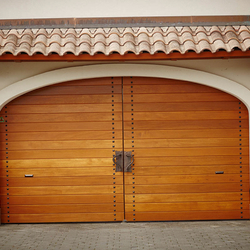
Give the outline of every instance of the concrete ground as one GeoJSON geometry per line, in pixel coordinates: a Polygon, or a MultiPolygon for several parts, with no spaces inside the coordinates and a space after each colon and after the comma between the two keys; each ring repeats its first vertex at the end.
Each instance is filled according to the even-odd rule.
{"type": "Polygon", "coordinates": [[[227,250],[232,249],[241,249],[250,250],[250,220],[243,221],[220,221],[178,222],[162,222],[132,223],[75,223],[53,224],[5,224],[0,227],[0,250],[26,250],[30,249],[33,250],[58,249],[62,250],[89,249],[93,250],[118,249],[129,249],[133,250],[140,249],[179,249],[187,250],[200,249],[223,249],[227,250]]]}

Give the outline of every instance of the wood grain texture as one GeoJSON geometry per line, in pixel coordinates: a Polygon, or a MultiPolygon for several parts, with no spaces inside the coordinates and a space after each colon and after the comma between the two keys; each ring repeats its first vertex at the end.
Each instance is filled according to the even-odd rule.
{"type": "MultiPolygon", "coordinates": [[[[39,205],[58,204],[69,204],[72,206],[75,204],[109,204],[114,202],[114,195],[112,194],[94,194],[87,194],[85,195],[50,195],[44,196],[46,195],[38,196],[13,196],[9,197],[8,201],[10,205],[31,205],[35,204],[39,205]]],[[[121,203],[123,202],[123,194],[116,194],[115,197],[116,202],[121,203]]],[[[4,201],[8,200],[7,199],[7,195],[1,196],[3,205],[4,205],[4,201]]]]}
{"type": "MultiPolygon", "coordinates": [[[[240,179],[243,182],[248,183],[249,179],[249,175],[247,174],[242,174],[242,178],[238,173],[238,175],[234,174],[221,174],[215,175],[217,174],[209,175],[192,175],[192,173],[191,173],[184,175],[171,175],[163,176],[159,174],[158,176],[139,176],[137,175],[135,179],[137,185],[157,185],[175,183],[181,183],[179,184],[187,183],[185,184],[192,183],[227,183],[236,182],[240,183],[240,179]]],[[[132,178],[127,178],[126,177],[125,184],[132,184],[133,180],[132,178]]]]}
{"type": "Polygon", "coordinates": [[[5,223],[46,223],[67,222],[103,222],[118,221],[122,221],[125,215],[121,212],[117,212],[115,217],[113,213],[65,213],[57,214],[59,213],[51,214],[30,214],[28,217],[27,214],[12,214],[10,219],[7,218],[7,214],[3,214],[2,217],[2,222],[5,223]]]}
{"type": "Polygon", "coordinates": [[[102,79],[73,81],[42,88],[34,91],[18,98],[7,105],[4,111],[7,126],[1,126],[1,149],[0,153],[2,166],[0,172],[2,215],[4,221],[8,223],[70,222],[93,221],[121,221],[123,217],[123,173],[116,173],[113,164],[113,149],[122,150],[122,98],[121,93],[122,89],[121,78],[104,78],[102,79]],[[25,174],[32,174],[32,178],[25,178],[25,174]]]}
{"type": "Polygon", "coordinates": [[[249,217],[249,164],[248,113],[246,107],[234,97],[209,87],[180,81],[134,77],[124,79],[124,107],[125,151],[133,150],[134,158],[134,165],[131,173],[125,173],[125,216],[128,221],[167,220],[245,219],[249,217]],[[216,171],[223,171],[225,174],[216,174],[216,171]]]}
{"type": "MultiPolygon", "coordinates": [[[[181,93],[167,94],[169,93],[161,94],[155,94],[153,95],[148,93],[138,94],[133,94],[135,106],[140,108],[140,104],[143,103],[142,105],[146,105],[149,103],[153,104],[153,106],[157,106],[159,102],[164,105],[166,103],[174,103],[181,107],[178,103],[184,104],[192,103],[196,103],[198,111],[200,108],[197,106],[201,105],[201,108],[208,109],[208,108],[216,110],[237,110],[236,105],[235,104],[239,102],[236,98],[230,95],[226,95],[223,93],[213,93],[213,95],[210,93],[181,93]]],[[[126,96],[129,98],[130,94],[124,94],[126,100],[126,96]]],[[[125,103],[125,107],[128,108],[128,102],[125,103]]],[[[244,111],[247,109],[243,107],[244,111]]]]}
{"type": "Polygon", "coordinates": [[[164,79],[137,77],[127,78],[108,78],[89,79],[65,82],[33,91],[13,100],[0,114],[8,121],[0,125],[0,164],[0,192],[2,212],[2,222],[7,223],[85,222],[112,221],[121,221],[125,218],[129,221],[236,219],[249,219],[249,126],[247,109],[237,98],[213,88],[188,82],[164,79]],[[126,151],[132,151],[135,159],[132,172],[116,172],[112,159],[115,151],[123,150],[123,142],[126,151]],[[24,178],[25,174],[33,174],[34,178],[24,178]],[[225,174],[215,174],[221,170],[225,174]]]}
{"type": "MultiPolygon", "coordinates": [[[[4,181],[1,186],[6,186],[6,182],[12,187],[22,187],[45,186],[79,186],[100,185],[112,185],[114,181],[112,177],[113,171],[110,175],[102,176],[98,176],[94,175],[90,176],[87,176],[83,174],[73,174],[69,170],[66,178],[66,172],[64,172],[65,176],[56,173],[61,170],[59,169],[56,170],[58,171],[51,173],[52,172],[41,174],[42,170],[25,170],[27,171],[20,170],[8,172],[12,177],[10,181],[4,181]],[[34,178],[25,178],[25,174],[33,174],[34,178]]],[[[115,185],[123,185],[123,178],[121,174],[116,174],[115,185]]]]}
{"type": "MultiPolygon", "coordinates": [[[[175,102],[167,103],[161,102],[157,103],[157,98],[155,102],[147,102],[141,103],[134,101],[133,102],[133,108],[135,112],[142,112],[146,110],[150,112],[171,112],[198,111],[235,111],[239,110],[239,107],[237,106],[238,102],[230,103],[229,102],[229,106],[226,106],[227,102],[223,103],[224,102],[214,102],[216,103],[210,102],[179,102],[173,103],[175,102]]],[[[128,113],[131,109],[131,104],[129,100],[130,96],[127,96],[128,100],[124,104],[124,111],[128,113]]],[[[243,107],[242,107],[242,111],[247,109],[243,107]]],[[[149,100],[151,100],[150,96],[149,98],[148,96],[149,100]]]]}
{"type": "MultiPolygon", "coordinates": [[[[237,138],[195,138],[173,139],[163,139],[165,138],[157,139],[159,138],[153,139],[138,139],[134,142],[136,146],[136,148],[141,148],[139,149],[146,148],[158,148],[156,149],[163,148],[186,148],[184,147],[190,148],[203,147],[207,149],[208,147],[212,148],[217,147],[227,148],[226,147],[230,150],[230,146],[232,148],[238,153],[239,149],[239,134],[237,138]]],[[[240,142],[241,142],[242,146],[244,146],[246,150],[248,148],[249,142],[247,138],[242,138],[240,142]]],[[[131,140],[126,139],[128,140],[125,140],[125,144],[127,144],[131,143],[131,140]]]]}
{"type": "MultiPolygon", "coordinates": [[[[161,194],[136,194],[136,202],[139,203],[165,203],[186,202],[214,202],[235,201],[240,201],[241,199],[242,198],[247,200],[248,196],[248,192],[243,192],[241,196],[238,192],[211,193],[206,192],[208,193],[189,193],[161,194]]],[[[125,199],[126,203],[134,203],[130,201],[132,201],[133,195],[126,195],[125,199]]]]}
{"type": "Polygon", "coordinates": [[[195,211],[175,212],[137,212],[135,216],[134,217],[133,212],[129,213],[126,213],[126,217],[128,221],[148,221],[148,217],[152,221],[173,221],[194,220],[227,220],[232,218],[239,219],[249,219],[249,210],[233,210],[231,211],[198,211],[200,212],[195,211]],[[240,213],[243,212],[243,214],[240,213]]]}
{"type": "MultiPolygon", "coordinates": [[[[114,212],[114,208],[108,204],[74,204],[72,207],[72,204],[67,204],[61,205],[63,204],[51,205],[43,205],[39,204],[41,205],[13,205],[8,209],[6,205],[2,207],[3,213],[7,213],[8,210],[12,215],[13,214],[51,214],[59,213],[57,214],[66,213],[97,213],[101,211],[103,212],[101,213],[112,213],[114,212]]],[[[116,205],[115,209],[119,212],[123,212],[123,203],[116,203],[116,205]]]]}
{"type": "MultiPolygon", "coordinates": [[[[93,194],[93,195],[100,194],[112,194],[114,190],[114,185],[91,185],[87,186],[49,186],[31,187],[33,188],[27,187],[10,187],[9,189],[9,193],[14,196],[19,196],[31,195],[29,196],[39,195],[43,196],[50,195],[72,195],[93,194]]],[[[115,189],[116,193],[121,194],[123,190],[123,186],[121,185],[116,185],[115,189]]],[[[6,193],[6,188],[4,187],[5,188],[1,188],[1,193],[4,194],[6,193]]],[[[113,203],[109,205],[113,206],[113,203]]]]}
{"type": "MultiPolygon", "coordinates": [[[[236,210],[240,210],[242,206],[244,210],[250,209],[249,208],[249,202],[241,202],[244,204],[240,204],[240,201],[220,202],[207,202],[209,201],[204,202],[198,201],[200,202],[186,202],[180,203],[182,202],[168,203],[137,203],[136,206],[136,211],[139,212],[169,212],[190,211],[219,211],[236,210]]],[[[126,211],[132,211],[133,209],[133,204],[126,203],[126,211]]]]}
{"type": "Polygon", "coordinates": [[[126,194],[133,194],[133,190],[135,194],[160,194],[181,193],[204,193],[211,192],[209,193],[224,192],[238,192],[240,198],[240,192],[238,191],[242,190],[242,192],[247,192],[249,191],[248,187],[248,183],[244,183],[246,184],[241,186],[240,187],[239,182],[234,182],[230,183],[198,183],[200,184],[194,183],[189,183],[188,185],[181,183],[176,183],[157,185],[146,185],[148,184],[142,185],[138,185],[137,184],[135,188],[132,187],[136,185],[126,185],[125,188],[126,194]]]}

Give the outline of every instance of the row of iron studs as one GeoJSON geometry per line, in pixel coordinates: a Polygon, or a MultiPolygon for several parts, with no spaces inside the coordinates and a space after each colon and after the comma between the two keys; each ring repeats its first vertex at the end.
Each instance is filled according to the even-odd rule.
{"type": "Polygon", "coordinates": [[[5,136],[6,152],[6,189],[7,193],[6,191],[7,197],[6,195],[7,203],[7,222],[10,222],[10,217],[9,212],[10,214],[9,207],[9,169],[8,152],[8,126],[7,121],[8,115],[7,110],[7,106],[5,106],[5,136]]]}
{"type": "Polygon", "coordinates": [[[242,174],[242,161],[243,163],[242,156],[242,137],[241,139],[242,133],[241,135],[242,131],[242,127],[241,122],[242,124],[241,115],[241,104],[243,103],[239,102],[239,149],[240,153],[239,151],[240,157],[239,155],[240,171],[240,201],[241,215],[241,219],[243,219],[243,199],[242,194],[243,196],[242,190],[243,192],[242,174]]]}
{"type": "MultiPolygon", "coordinates": [[[[129,77],[131,78],[131,97],[131,134],[132,152],[132,158],[134,158],[134,136],[135,138],[134,131],[134,110],[133,95],[134,97],[133,90],[133,77],[129,77]]],[[[133,195],[133,221],[137,220],[136,219],[136,213],[135,196],[135,177],[134,166],[134,162],[131,167],[132,169],[132,173],[133,195]]]]}
{"type": "MultiPolygon", "coordinates": [[[[113,77],[111,77],[111,88],[112,96],[111,94],[112,100],[112,133],[112,144],[113,158],[115,155],[115,129],[114,125],[115,119],[115,115],[114,110],[115,112],[114,103],[114,84],[113,77]]],[[[115,169],[115,165],[113,162],[113,203],[114,221],[116,221],[116,189],[115,191],[116,185],[115,169]]]]}

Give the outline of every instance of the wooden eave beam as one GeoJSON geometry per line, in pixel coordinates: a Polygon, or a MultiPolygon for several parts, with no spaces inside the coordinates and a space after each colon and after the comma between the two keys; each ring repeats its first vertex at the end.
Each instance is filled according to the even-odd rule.
{"type": "Polygon", "coordinates": [[[88,54],[82,54],[77,56],[73,54],[66,54],[62,56],[56,54],[52,54],[47,56],[40,54],[30,56],[26,54],[20,54],[16,56],[9,54],[5,54],[0,57],[0,61],[11,62],[16,61],[20,62],[24,62],[31,61],[29,62],[40,61],[130,61],[153,60],[171,60],[204,59],[218,59],[241,58],[250,58],[250,51],[243,52],[239,50],[236,50],[229,53],[225,51],[220,51],[213,53],[208,51],[197,54],[196,52],[189,52],[182,54],[178,52],[174,52],[170,54],[161,53],[157,53],[153,55],[148,53],[144,53],[137,55],[130,53],[124,55],[116,54],[112,54],[107,56],[103,54],[97,54],[92,56],[88,54]]]}

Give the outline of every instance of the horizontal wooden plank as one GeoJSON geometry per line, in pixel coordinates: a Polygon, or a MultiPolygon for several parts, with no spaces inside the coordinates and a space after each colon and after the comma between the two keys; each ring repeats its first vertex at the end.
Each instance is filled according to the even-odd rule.
{"type": "MultiPolygon", "coordinates": [[[[40,195],[44,196],[49,195],[68,195],[72,194],[72,195],[93,194],[112,194],[115,190],[115,193],[121,194],[123,189],[123,185],[116,185],[114,189],[114,185],[93,185],[91,186],[58,186],[36,187],[9,187],[9,193],[13,196],[19,196],[17,195],[25,196],[29,196],[40,195]]],[[[1,188],[1,194],[5,194],[6,192],[6,188],[4,187],[5,188],[1,188]]]]}
{"type": "Polygon", "coordinates": [[[149,157],[139,158],[137,157],[135,160],[135,167],[138,166],[138,167],[143,166],[188,166],[199,165],[203,166],[206,165],[225,165],[229,164],[229,165],[244,164],[248,164],[249,160],[248,156],[244,156],[241,160],[239,156],[193,156],[191,157],[171,157],[165,158],[167,157],[147,158],[149,157]]]}
{"type": "Polygon", "coordinates": [[[0,143],[2,151],[7,149],[9,151],[22,150],[40,150],[59,149],[57,150],[66,149],[92,149],[96,148],[101,149],[111,149],[113,144],[114,145],[121,148],[122,146],[122,141],[120,140],[116,140],[112,139],[111,134],[110,132],[110,139],[108,140],[86,140],[64,141],[59,141],[61,140],[53,141],[30,141],[12,142],[8,142],[7,146],[5,141],[0,143]]]}
{"type": "MultiPolygon", "coordinates": [[[[34,153],[32,157],[30,155],[32,147],[28,147],[24,142],[24,146],[27,146],[27,150],[25,147],[21,152],[18,148],[14,149],[9,146],[7,150],[9,159],[19,159],[42,158],[69,158],[102,157],[111,157],[113,156],[108,149],[112,149],[112,145],[110,142],[110,146],[104,143],[104,150],[101,143],[96,145],[90,146],[88,149],[87,145],[82,149],[78,149],[77,145],[71,145],[68,150],[66,146],[59,149],[60,145],[56,148],[56,144],[48,145],[47,150],[45,144],[43,149],[43,147],[38,144],[33,144],[38,147],[34,147],[33,152],[34,153]],[[53,156],[50,156],[52,152],[53,156]],[[39,150],[39,145],[41,148],[39,150]]],[[[181,148],[176,147],[174,148],[157,148],[153,145],[147,144],[149,148],[137,148],[136,150],[135,157],[152,157],[185,156],[207,156],[216,155],[223,156],[232,155],[240,156],[240,152],[242,156],[248,155],[249,149],[248,147],[243,147],[240,151],[239,147],[204,147],[202,144],[200,148],[196,147],[188,148],[188,146],[181,148]]],[[[1,158],[5,159],[6,155],[6,151],[0,151],[1,158]]],[[[121,143],[114,143],[120,150],[122,147],[121,143]]],[[[129,148],[129,144],[126,144],[126,148],[129,148]]],[[[133,144],[137,147],[137,143],[133,144]]],[[[20,145],[19,149],[23,149],[20,145]]]]}
{"type": "Polygon", "coordinates": [[[54,86],[73,86],[71,85],[78,86],[86,86],[84,85],[91,86],[108,85],[121,84],[122,80],[122,78],[120,77],[106,77],[102,78],[98,78],[82,79],[69,81],[60,83],[54,86]]]}
{"type": "Polygon", "coordinates": [[[121,122],[122,117],[121,113],[116,112],[114,116],[112,116],[112,112],[102,113],[93,113],[85,112],[87,113],[77,112],[79,113],[69,112],[71,113],[67,113],[61,114],[63,113],[55,114],[18,114],[8,115],[7,118],[8,124],[13,123],[25,123],[30,122],[30,123],[51,122],[80,122],[87,121],[85,122],[102,121],[107,121],[111,122],[113,117],[115,119],[115,122],[121,122]]]}
{"type": "MultiPolygon", "coordinates": [[[[240,150],[240,145],[241,143],[241,148],[246,147],[248,147],[249,142],[248,138],[243,138],[241,137],[239,131],[238,133],[238,137],[234,138],[211,138],[213,137],[207,138],[197,138],[169,139],[165,139],[162,135],[162,138],[150,139],[143,139],[137,138],[137,133],[135,134],[134,132],[135,140],[134,138],[134,143],[136,146],[136,148],[173,148],[194,147],[238,147],[238,150],[240,150]]],[[[125,138],[125,145],[131,147],[131,142],[132,142],[131,138],[128,137],[129,138],[125,138]]],[[[131,133],[130,136],[131,137],[131,133]]]]}
{"type": "MultiPolygon", "coordinates": [[[[79,167],[75,167],[69,166],[68,168],[54,167],[53,166],[44,168],[40,168],[36,166],[23,168],[18,168],[18,166],[16,166],[10,165],[10,169],[5,167],[7,166],[1,166],[0,169],[2,176],[5,176],[5,173],[6,169],[7,169],[10,176],[13,177],[24,177],[24,175],[28,172],[33,173],[34,177],[55,176],[59,176],[63,177],[72,176],[95,176],[99,175],[108,177],[108,176],[112,176],[114,172],[112,164],[109,164],[111,165],[107,167],[105,166],[101,166],[85,167],[83,166],[79,167]]],[[[117,175],[119,174],[117,171],[117,175]]]]}
{"type": "MultiPolygon", "coordinates": [[[[137,212],[165,212],[192,211],[220,211],[237,210],[241,210],[241,208],[245,210],[249,209],[249,202],[241,202],[244,204],[240,204],[242,203],[238,201],[230,201],[226,202],[199,202],[167,203],[135,203],[135,207],[137,212]]],[[[128,202],[125,206],[125,210],[128,211],[132,211],[133,207],[133,204],[128,204],[128,202]]]]}
{"type": "Polygon", "coordinates": [[[196,183],[227,183],[236,182],[240,183],[240,181],[248,183],[249,181],[249,175],[247,174],[237,174],[239,175],[233,174],[207,175],[173,175],[163,176],[159,174],[158,176],[135,176],[135,179],[133,179],[129,176],[126,176],[125,180],[125,184],[130,184],[130,185],[134,182],[138,185],[157,185],[175,183],[191,183],[195,184],[196,183]]]}
{"type": "MultiPolygon", "coordinates": [[[[137,138],[137,133],[134,134],[135,139],[134,140],[134,144],[136,148],[137,153],[139,148],[183,148],[187,147],[189,148],[194,147],[192,148],[199,147],[231,147],[238,148],[238,154],[240,150],[240,148],[246,147],[248,147],[249,142],[248,138],[242,138],[240,142],[240,138],[239,133],[237,138],[201,138],[195,139],[197,138],[193,138],[185,139],[187,138],[179,139],[164,139],[164,137],[155,139],[141,139],[137,138]],[[239,147],[240,145],[241,143],[241,147],[239,147]]],[[[132,139],[128,137],[129,138],[125,138],[125,147],[131,147],[132,139]]]]}
{"type": "Polygon", "coordinates": [[[118,84],[113,85],[113,89],[110,82],[110,85],[104,85],[88,86],[80,85],[78,86],[74,85],[60,86],[54,85],[47,87],[41,88],[32,92],[28,94],[31,95],[36,95],[34,96],[41,95],[69,95],[75,94],[82,95],[101,94],[112,94],[112,90],[115,93],[121,93],[121,85],[116,85],[118,84]]]}
{"type": "Polygon", "coordinates": [[[12,214],[10,219],[7,216],[7,214],[3,214],[2,217],[2,223],[42,223],[63,222],[105,222],[118,221],[122,221],[124,218],[124,214],[121,212],[117,212],[115,216],[114,217],[114,212],[110,213],[74,213],[56,214],[58,213],[52,214],[30,214],[28,217],[27,214],[12,214]]]}
{"type": "MultiPolygon", "coordinates": [[[[239,115],[239,111],[195,111],[189,112],[191,111],[179,112],[149,112],[146,110],[143,112],[134,112],[134,118],[135,122],[140,121],[148,121],[152,120],[156,121],[181,120],[215,120],[228,119],[226,120],[235,119],[248,119],[248,115],[247,111],[242,111],[241,115],[240,113],[239,115]]],[[[124,120],[127,121],[131,121],[131,111],[129,112],[124,112],[124,120]]]]}
{"type": "MultiPolygon", "coordinates": [[[[90,167],[94,166],[97,167],[104,166],[109,167],[113,166],[113,162],[112,158],[86,158],[82,159],[42,159],[22,160],[9,160],[8,158],[8,164],[7,166],[11,166],[12,169],[19,168],[34,168],[34,166],[37,168],[74,168],[72,169],[79,167],[90,167]]],[[[1,166],[7,167],[6,166],[6,159],[1,161],[1,166]]]]}
{"type": "Polygon", "coordinates": [[[112,106],[112,100],[110,100],[110,104],[86,104],[82,105],[76,104],[54,104],[46,105],[48,104],[34,105],[16,105],[8,106],[7,110],[8,114],[38,114],[38,113],[46,115],[48,114],[69,113],[89,112],[102,113],[111,113],[112,111],[112,107],[114,107],[116,112],[118,112],[122,110],[122,108],[121,103],[114,103],[114,106],[112,106]]]}
{"type": "MultiPolygon", "coordinates": [[[[239,163],[239,151],[234,154],[234,155],[227,153],[216,155],[216,153],[209,153],[213,151],[208,152],[208,153],[202,150],[197,150],[197,154],[195,150],[191,148],[186,150],[183,147],[183,150],[177,148],[177,149],[171,148],[173,149],[166,149],[165,155],[155,153],[155,157],[150,157],[150,155],[145,158],[145,154],[142,154],[136,157],[135,164],[139,162],[139,166],[143,166],[144,162],[148,160],[148,164],[145,164],[145,166],[152,165],[162,165],[166,161],[171,161],[170,165],[179,165],[180,162],[187,161],[184,165],[198,165],[217,164],[235,164],[239,163]],[[174,156],[178,156],[178,159],[174,159],[174,156]],[[235,161],[230,162],[231,158],[235,161]],[[164,162],[159,162],[162,160],[164,162]]],[[[79,158],[77,159],[91,158],[113,158],[113,153],[111,149],[83,149],[81,150],[77,149],[73,150],[34,150],[10,151],[6,152],[4,151],[0,151],[0,159],[4,160],[5,159],[17,160],[26,159],[72,159],[79,158]]],[[[242,155],[242,161],[245,165],[248,161],[248,157],[244,155],[244,158],[242,155]]],[[[115,148],[119,151],[122,148],[115,148]]]]}
{"type": "MultiPolygon", "coordinates": [[[[109,213],[114,212],[114,202],[107,204],[73,204],[75,205],[70,204],[46,205],[14,205],[8,206],[9,208],[5,205],[6,206],[2,206],[2,213],[7,213],[7,211],[9,211],[11,215],[16,214],[51,214],[59,213],[57,214],[64,213],[109,213]]],[[[123,203],[119,203],[115,202],[115,208],[116,212],[123,212],[123,203]]]]}
{"type": "Polygon", "coordinates": [[[124,93],[131,93],[132,89],[134,94],[143,93],[158,94],[163,93],[204,93],[202,92],[209,93],[220,93],[221,91],[214,88],[211,88],[204,85],[196,84],[184,84],[180,86],[175,84],[169,85],[148,85],[144,84],[142,85],[134,85],[128,86],[130,85],[124,85],[123,89],[124,93]]]}
{"type": "MultiPolygon", "coordinates": [[[[95,176],[84,176],[78,177],[80,176],[75,174],[68,171],[68,176],[62,176],[61,173],[57,174],[58,173],[51,174],[51,176],[44,174],[43,175],[41,170],[36,171],[36,170],[26,172],[22,170],[20,171],[10,171],[8,172],[11,177],[2,181],[0,184],[0,186],[6,187],[8,183],[12,187],[26,187],[43,186],[47,186],[49,189],[49,186],[79,186],[102,185],[123,185],[123,177],[121,174],[116,175],[110,174],[110,176],[101,176],[101,172],[97,172],[95,176]],[[32,174],[35,176],[32,178],[25,178],[25,174],[32,174]],[[114,175],[115,179],[112,179],[114,175]]],[[[6,173],[1,173],[3,177],[6,173]]]]}
{"type": "MultiPolygon", "coordinates": [[[[137,104],[142,103],[146,104],[147,103],[156,103],[154,104],[160,103],[164,104],[165,103],[172,103],[174,106],[177,102],[183,105],[187,103],[196,103],[197,105],[201,104],[203,106],[213,107],[217,110],[239,110],[239,102],[234,96],[223,93],[185,93],[160,93],[156,94],[144,93],[137,94],[133,92],[133,102],[137,104]]],[[[124,93],[124,100],[125,104],[131,102],[131,93],[124,93]]],[[[244,105],[243,105],[242,109],[246,109],[244,105]]]]}
{"type": "Polygon", "coordinates": [[[140,77],[123,77],[123,84],[126,85],[131,85],[131,83],[135,85],[145,85],[145,84],[149,85],[153,84],[154,85],[163,85],[161,84],[168,85],[180,85],[180,87],[183,85],[194,85],[194,83],[189,82],[181,80],[171,79],[162,78],[140,77]]]}
{"type": "MultiPolygon", "coordinates": [[[[189,129],[210,129],[208,128],[215,129],[236,129],[241,127],[242,128],[248,128],[248,120],[242,120],[240,123],[239,120],[204,120],[190,121],[185,120],[181,121],[146,121],[148,122],[142,121],[136,121],[134,125],[133,124],[134,130],[145,130],[168,129],[177,130],[182,129],[180,130],[189,129]]],[[[132,130],[131,127],[132,127],[131,122],[126,121],[128,122],[124,122],[125,130],[132,130]]]]}
{"type": "Polygon", "coordinates": [[[12,105],[31,105],[50,104],[102,104],[106,103],[110,104],[114,99],[114,103],[117,103],[122,101],[122,97],[119,93],[117,94],[113,93],[113,98],[111,94],[87,95],[79,95],[76,93],[77,94],[67,95],[65,99],[65,95],[42,96],[34,95],[28,95],[29,93],[25,94],[25,95],[15,99],[8,104],[8,108],[12,105]]]}
{"type": "Polygon", "coordinates": [[[247,210],[232,210],[228,211],[196,211],[174,212],[136,212],[135,216],[133,211],[129,213],[129,212],[125,214],[127,221],[173,221],[194,220],[219,220],[240,219],[249,219],[249,211],[247,210]],[[243,212],[242,214],[240,213],[243,212]]]}
{"type": "Polygon", "coordinates": [[[32,150],[12,151],[4,152],[6,151],[0,151],[0,159],[6,159],[6,155],[9,159],[13,160],[17,159],[64,159],[85,158],[99,158],[108,157],[113,158],[113,155],[112,148],[108,149],[84,149],[78,150],[80,149],[62,150],[32,150]]]}
{"type": "Polygon", "coordinates": [[[248,183],[245,183],[233,182],[231,183],[208,183],[200,184],[194,183],[184,184],[176,183],[160,185],[138,185],[134,188],[133,189],[134,185],[126,185],[125,188],[126,194],[133,194],[134,191],[135,194],[160,194],[181,193],[205,193],[226,192],[238,192],[242,190],[242,192],[249,192],[248,183]]]}
{"type": "MultiPolygon", "coordinates": [[[[239,138],[239,132],[241,132],[241,138],[248,138],[248,129],[241,129],[241,131],[234,129],[200,129],[198,130],[151,130],[145,131],[136,130],[134,135],[138,142],[138,139],[172,139],[207,138],[239,138]]],[[[37,141],[68,140],[105,140],[110,140],[111,136],[107,131],[81,131],[77,131],[57,132],[28,132],[30,133],[22,132],[15,132],[13,133],[8,131],[8,141],[37,141]]],[[[121,139],[121,130],[115,130],[115,139],[121,139]]],[[[131,138],[131,131],[125,131],[125,138],[131,138]]],[[[0,137],[5,139],[5,133],[0,133],[0,137]]]]}
{"type": "Polygon", "coordinates": [[[124,103],[124,111],[127,112],[131,112],[131,109],[133,109],[132,111],[136,113],[137,112],[170,112],[199,111],[231,111],[242,111],[242,112],[246,110],[246,108],[243,108],[239,109],[239,106],[236,106],[232,105],[228,107],[224,106],[228,103],[226,102],[195,102],[177,103],[151,102],[153,103],[147,102],[149,103],[136,103],[136,100],[133,100],[133,106],[131,106],[131,101],[128,102],[130,103],[124,103]]]}
{"type": "MultiPolygon", "coordinates": [[[[162,148],[158,148],[153,144],[154,145],[147,144],[149,148],[138,149],[136,143],[134,143],[135,147],[136,147],[135,158],[147,156],[148,157],[163,157],[176,156],[180,157],[185,156],[216,156],[214,155],[223,156],[234,156],[232,155],[239,156],[241,152],[242,156],[247,155],[248,155],[249,149],[248,147],[243,148],[239,151],[239,146],[237,147],[204,147],[201,143],[200,147],[188,148],[188,146],[184,148],[176,148],[167,148],[169,147],[162,148]]],[[[125,148],[128,148],[128,145],[126,144],[125,148]]]]}
{"type": "MultiPolygon", "coordinates": [[[[248,174],[249,172],[249,166],[247,165],[241,165],[241,169],[238,165],[221,165],[215,166],[212,165],[210,166],[160,166],[137,167],[134,167],[133,173],[135,173],[135,175],[143,175],[152,176],[160,174],[163,175],[181,174],[186,175],[184,174],[201,175],[208,175],[215,174],[216,171],[223,171],[225,175],[226,174],[237,174],[241,173],[248,174]]],[[[126,177],[130,173],[125,173],[126,177]]]]}
{"type": "MultiPolygon", "coordinates": [[[[75,131],[71,131],[63,132],[64,131],[59,132],[55,131],[51,132],[35,132],[29,131],[28,133],[24,132],[15,132],[13,133],[8,131],[8,141],[41,141],[72,140],[110,140],[113,136],[112,132],[102,131],[89,131],[91,130],[84,131],[79,130],[75,131]]],[[[120,130],[115,130],[115,139],[121,139],[122,137],[122,131],[120,130]]],[[[0,137],[5,139],[6,134],[4,133],[0,133],[0,137]]]]}
{"type": "Polygon", "coordinates": [[[9,197],[8,201],[10,206],[11,205],[30,205],[34,204],[38,205],[59,204],[99,204],[103,203],[103,204],[116,202],[121,203],[123,202],[123,194],[106,194],[98,195],[92,194],[94,195],[89,195],[85,194],[87,195],[63,195],[31,196],[12,196],[10,197],[6,195],[1,195],[2,204],[6,204],[7,198],[8,197],[9,197]]]}
{"type": "MultiPolygon", "coordinates": [[[[152,130],[135,130],[134,135],[138,142],[138,139],[181,139],[198,138],[202,138],[204,141],[204,138],[236,138],[238,139],[240,134],[241,134],[241,138],[248,138],[248,129],[203,129],[199,128],[198,130],[196,129],[182,130],[156,130],[158,129],[152,130]]],[[[125,131],[125,138],[131,138],[131,131],[125,131]]]]}
{"type": "Polygon", "coordinates": [[[42,123],[21,123],[17,125],[18,124],[8,124],[7,132],[5,126],[0,128],[1,133],[8,132],[28,132],[32,131],[43,132],[57,131],[55,132],[63,131],[61,132],[72,131],[84,131],[82,130],[93,131],[95,130],[100,131],[110,131],[110,134],[114,126],[114,130],[121,130],[122,128],[122,124],[120,123],[115,123],[112,126],[112,122],[79,122],[51,123],[53,122],[47,123],[43,122],[45,123],[40,122],[42,123]]]}
{"type": "Polygon", "coordinates": [[[223,193],[188,193],[182,194],[184,193],[177,194],[179,193],[173,194],[138,194],[134,195],[130,194],[125,195],[125,202],[129,204],[129,203],[133,203],[134,204],[133,200],[135,200],[136,204],[141,203],[165,203],[186,202],[208,202],[208,201],[212,202],[233,201],[241,201],[241,197],[244,201],[249,201],[249,193],[247,192],[227,192],[223,193]]]}

